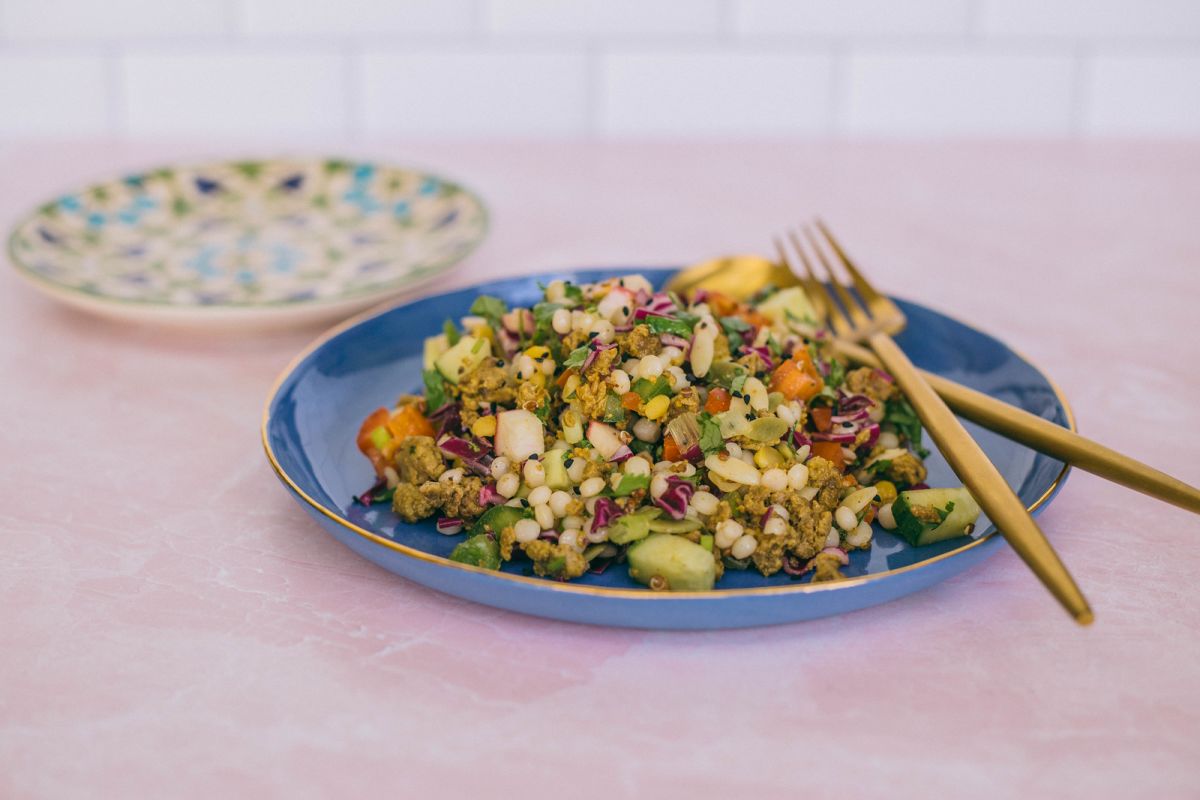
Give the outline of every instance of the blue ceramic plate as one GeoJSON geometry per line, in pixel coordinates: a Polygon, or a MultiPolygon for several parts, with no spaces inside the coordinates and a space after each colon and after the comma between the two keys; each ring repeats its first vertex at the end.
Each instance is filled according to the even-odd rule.
{"type": "MultiPolygon", "coordinates": [[[[767,578],[753,571],[727,572],[715,591],[704,593],[654,593],[635,584],[620,566],[567,583],[534,577],[517,560],[494,572],[449,561],[446,556],[463,536],[446,537],[436,532],[432,521],[407,525],[383,507],[363,508],[351,500],[374,481],[371,466],[356,450],[355,437],[362,418],[402,393],[419,393],[423,337],[440,332],[443,320],[463,316],[477,294],[497,295],[512,305],[532,305],[542,297],[538,285],[558,277],[581,283],[636,271],[660,285],[672,272],[664,269],[608,269],[535,276],[495,282],[436,296],[351,321],[322,336],[288,367],[269,398],[263,424],[264,445],[270,462],[289,491],[328,532],[362,556],[399,575],[447,593],[492,606],[561,620],[640,628],[705,629],[754,626],[809,619],[860,609],[912,593],[968,569],[994,553],[1003,542],[985,518],[972,536],[914,549],[878,527],[872,549],[851,554],[846,580],[815,585],[780,574],[767,578]]],[[[1066,402],[1048,378],[996,339],[922,306],[898,300],[910,323],[897,340],[918,366],[965,384],[1070,428],[1074,427],[1066,402]]],[[[1062,463],[968,424],[998,468],[1033,512],[1045,507],[1061,487],[1068,472],[1062,463]]],[[[930,486],[960,484],[936,451],[928,461],[930,486]]]]}

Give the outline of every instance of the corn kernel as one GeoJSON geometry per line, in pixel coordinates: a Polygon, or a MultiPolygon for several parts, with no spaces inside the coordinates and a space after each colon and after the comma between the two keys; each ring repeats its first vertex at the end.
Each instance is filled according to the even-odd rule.
{"type": "Polygon", "coordinates": [[[533,384],[539,388],[544,388],[546,384],[546,375],[540,371],[538,371],[526,382],[533,384]]]}
{"type": "Polygon", "coordinates": [[[491,437],[495,435],[497,427],[495,415],[480,416],[471,427],[471,431],[475,436],[482,437],[491,437]]]}
{"type": "Polygon", "coordinates": [[[643,416],[649,419],[654,420],[660,419],[666,415],[670,405],[670,401],[668,397],[664,395],[658,395],[646,403],[642,411],[643,416]]]}
{"type": "Polygon", "coordinates": [[[531,346],[525,350],[525,354],[531,358],[536,359],[542,358],[548,356],[550,351],[546,346],[531,346]]]}
{"type": "Polygon", "coordinates": [[[782,466],[784,463],[784,459],[778,452],[771,448],[764,447],[755,452],[754,459],[756,466],[763,470],[782,466]]]}
{"type": "Polygon", "coordinates": [[[890,481],[884,480],[875,484],[874,487],[878,492],[881,503],[885,504],[893,502],[897,496],[897,490],[894,484],[890,481]]]}

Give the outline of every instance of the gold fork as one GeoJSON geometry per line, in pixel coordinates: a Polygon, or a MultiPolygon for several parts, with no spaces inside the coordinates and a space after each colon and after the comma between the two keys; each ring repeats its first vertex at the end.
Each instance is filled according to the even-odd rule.
{"type": "MultiPolygon", "coordinates": [[[[872,287],[822,222],[816,223],[827,244],[849,276],[856,291],[857,298],[841,283],[810,225],[803,228],[811,250],[823,268],[829,285],[817,278],[803,242],[793,229],[788,231],[788,238],[803,268],[803,282],[810,297],[820,304],[826,325],[840,338],[864,342],[872,349],[903,392],[950,465],[1006,540],[1077,622],[1085,626],[1093,621],[1093,614],[1083,594],[1024,505],[972,437],[888,334],[903,327],[905,317],[896,305],[872,287]]],[[[774,240],[783,263],[793,264],[781,239],[774,240]]]]}

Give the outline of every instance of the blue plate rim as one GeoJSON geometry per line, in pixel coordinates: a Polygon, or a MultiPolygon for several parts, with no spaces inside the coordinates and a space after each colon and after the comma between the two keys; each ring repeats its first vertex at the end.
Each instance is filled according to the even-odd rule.
{"type": "MultiPolygon", "coordinates": [[[[841,590],[878,582],[935,565],[983,546],[998,543],[1000,531],[993,525],[989,533],[952,550],[907,566],[836,581],[696,592],[655,592],[648,589],[623,589],[591,586],[503,572],[461,563],[416,549],[363,528],[313,498],[286,472],[273,452],[270,441],[271,409],[284,386],[306,360],[321,347],[346,331],[373,318],[419,304],[435,295],[392,302],[366,310],[326,330],[301,350],[282,370],[268,391],[263,411],[260,434],[265,454],[276,475],[289,490],[316,512],[367,541],[426,563],[476,574],[492,580],[523,584],[546,590],[623,599],[664,602],[696,601],[727,597],[806,595],[841,590]]],[[[568,273],[602,270],[629,271],[631,267],[580,267],[501,277],[451,289],[438,295],[474,289],[486,284],[510,280],[552,280],[568,273]]],[[[1045,380],[1062,406],[1070,432],[1077,432],[1076,418],[1065,394],[1048,374],[1019,351],[1004,343],[1007,348],[1023,360],[1045,380]]],[[[1072,467],[1064,463],[1063,468],[1043,494],[1026,508],[1032,514],[1052,499],[1062,487],[1072,467]]],[[[973,330],[979,329],[951,315],[932,309],[938,314],[973,330]]],[[[681,267],[639,267],[645,269],[678,271],[681,267]]]]}

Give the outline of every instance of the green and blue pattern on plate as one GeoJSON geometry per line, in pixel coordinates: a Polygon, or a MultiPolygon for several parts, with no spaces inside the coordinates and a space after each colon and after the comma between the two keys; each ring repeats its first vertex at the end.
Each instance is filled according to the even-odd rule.
{"type": "Polygon", "coordinates": [[[14,229],[8,245],[13,265],[52,287],[107,300],[172,307],[255,307],[296,305],[349,298],[405,288],[452,266],[475,248],[485,235],[488,220],[481,200],[469,190],[437,176],[408,169],[337,159],[281,159],[230,162],[150,170],[68,194],[41,206],[14,229]]]}

